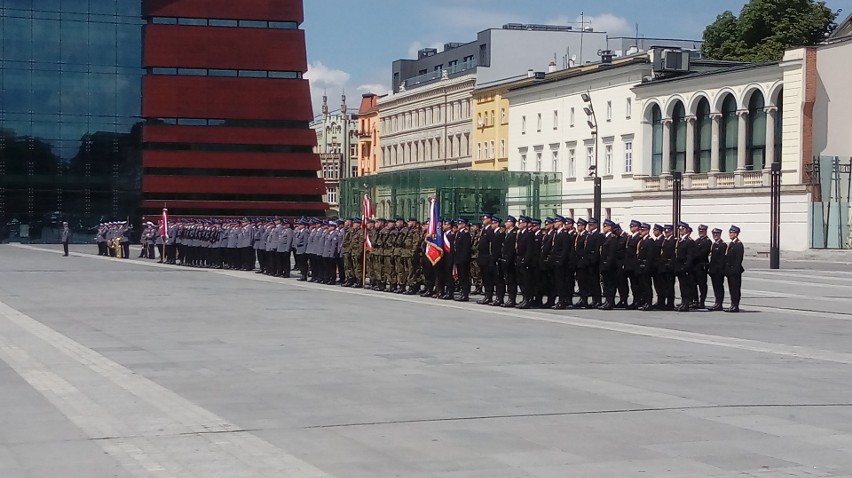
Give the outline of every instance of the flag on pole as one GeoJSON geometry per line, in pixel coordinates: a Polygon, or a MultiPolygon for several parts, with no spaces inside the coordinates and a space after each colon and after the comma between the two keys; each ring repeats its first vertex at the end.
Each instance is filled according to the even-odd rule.
{"type": "Polygon", "coordinates": [[[169,239],[168,235],[169,221],[168,211],[166,207],[164,207],[162,212],[162,216],[161,221],[162,223],[160,227],[160,234],[163,238],[165,242],[169,239]]]}
{"type": "Polygon", "coordinates": [[[430,213],[426,243],[425,255],[433,266],[441,259],[444,253],[444,236],[441,230],[442,228],[441,224],[439,206],[436,197],[429,198],[431,202],[430,209],[430,213]]]}
{"type": "Polygon", "coordinates": [[[372,204],[370,198],[368,194],[364,194],[363,198],[362,207],[362,228],[365,232],[364,237],[364,247],[367,252],[372,252],[373,248],[369,236],[366,232],[367,226],[369,220],[374,218],[374,213],[372,204]]]}

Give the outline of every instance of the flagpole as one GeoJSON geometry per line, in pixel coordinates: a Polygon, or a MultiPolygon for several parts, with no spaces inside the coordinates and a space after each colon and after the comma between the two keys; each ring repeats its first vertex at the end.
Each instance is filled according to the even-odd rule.
{"type": "Polygon", "coordinates": [[[362,279],[361,284],[362,288],[366,288],[367,260],[367,248],[366,246],[368,238],[367,233],[368,235],[367,225],[369,218],[367,217],[368,209],[368,196],[366,193],[362,198],[362,229],[364,236],[361,244],[363,249],[362,254],[362,279]]]}
{"type": "Polygon", "coordinates": [[[364,217],[362,219],[362,230],[364,234],[364,239],[362,242],[363,253],[362,262],[362,278],[361,287],[366,288],[367,261],[367,250],[366,243],[368,231],[366,226],[368,218],[364,217]]]}

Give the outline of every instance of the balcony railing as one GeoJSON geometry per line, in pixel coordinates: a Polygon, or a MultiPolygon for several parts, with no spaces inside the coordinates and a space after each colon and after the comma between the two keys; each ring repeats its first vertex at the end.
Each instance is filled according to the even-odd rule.
{"type": "Polygon", "coordinates": [[[715,175],[716,183],[716,188],[732,188],[736,187],[736,180],[735,173],[720,173],[715,175]]]}
{"type": "Polygon", "coordinates": [[[748,187],[760,187],[764,186],[764,171],[747,171],[742,173],[743,186],[748,187]]]}
{"type": "MultiPolygon", "coordinates": [[[[746,187],[751,188],[768,186],[769,170],[756,170],[758,171],[724,172],[712,174],[688,174],[683,177],[683,187],[688,190],[705,189],[730,189],[738,187],[746,187]]],[[[672,175],[667,175],[658,176],[638,177],[642,184],[642,191],[666,191],[672,189],[672,175]]]]}
{"type": "Polygon", "coordinates": [[[450,66],[441,70],[437,70],[409,78],[403,81],[403,85],[406,89],[415,87],[424,84],[439,80],[443,78],[448,78],[466,71],[474,69],[478,66],[476,60],[472,60],[463,63],[450,66]]]}

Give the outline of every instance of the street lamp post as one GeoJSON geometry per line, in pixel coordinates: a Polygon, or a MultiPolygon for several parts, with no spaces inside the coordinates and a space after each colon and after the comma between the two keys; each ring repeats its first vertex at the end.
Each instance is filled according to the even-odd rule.
{"type": "Polygon", "coordinates": [[[601,219],[602,187],[602,180],[599,174],[598,163],[598,142],[599,136],[598,125],[595,112],[589,92],[581,93],[581,98],[586,104],[584,111],[591,120],[587,121],[594,139],[594,165],[589,168],[594,180],[594,202],[593,206],[594,212],[594,217],[599,220],[601,219]]]}
{"type": "Polygon", "coordinates": [[[780,269],[780,250],[781,198],[781,163],[776,161],[772,163],[771,167],[770,210],[770,269],[780,269]]]}

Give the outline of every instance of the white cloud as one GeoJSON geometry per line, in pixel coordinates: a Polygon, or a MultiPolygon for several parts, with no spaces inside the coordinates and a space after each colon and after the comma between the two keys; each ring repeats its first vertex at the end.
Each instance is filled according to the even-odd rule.
{"type": "Polygon", "coordinates": [[[391,88],[385,84],[375,83],[370,83],[366,84],[363,84],[356,87],[356,91],[363,93],[373,93],[379,95],[383,95],[387,93],[391,88]]]}
{"type": "Polygon", "coordinates": [[[312,87],[341,87],[347,83],[351,77],[350,74],[342,70],[330,68],[318,61],[310,64],[307,73],[303,76],[307,79],[310,80],[312,87]]]}
{"type": "Polygon", "coordinates": [[[329,109],[334,110],[339,109],[340,97],[351,77],[349,73],[339,69],[330,68],[321,62],[317,61],[309,64],[308,70],[303,77],[310,81],[311,95],[314,115],[319,115],[322,111],[322,97],[327,94],[329,98],[329,109]]]}
{"type": "Polygon", "coordinates": [[[598,15],[591,15],[579,16],[572,18],[565,15],[559,16],[546,20],[545,23],[556,25],[571,25],[579,27],[581,21],[586,22],[585,26],[591,26],[595,31],[606,32],[612,36],[624,35],[628,35],[634,32],[634,26],[628,19],[609,13],[605,13],[598,15]]]}

